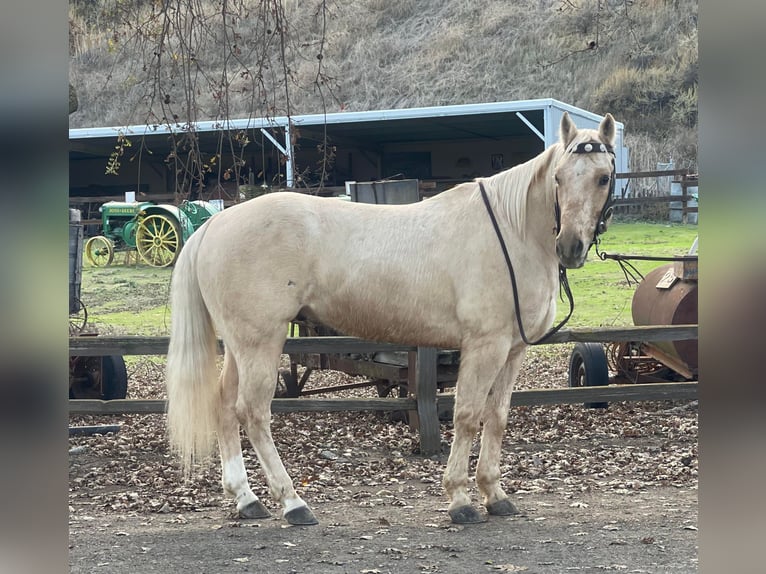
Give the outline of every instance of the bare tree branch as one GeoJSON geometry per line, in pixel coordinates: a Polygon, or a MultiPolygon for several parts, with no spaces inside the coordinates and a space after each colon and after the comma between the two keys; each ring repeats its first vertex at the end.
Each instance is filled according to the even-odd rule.
{"type": "MultiPolygon", "coordinates": [[[[142,62],[136,83],[144,87],[136,113],[148,125],[162,125],[171,129],[171,152],[165,159],[173,174],[177,200],[199,197],[210,183],[220,193],[224,187],[233,188],[233,198],[238,200],[237,186],[247,181],[248,172],[255,167],[246,165],[244,152],[247,146],[259,145],[258,140],[241,131],[229,129],[234,100],[256,117],[292,116],[293,112],[292,90],[301,87],[294,66],[315,43],[298,41],[301,35],[311,36],[312,30],[297,29],[291,24],[284,0],[261,0],[256,2],[244,0],[160,0],[153,2],[117,2],[112,6],[117,16],[112,34],[116,62],[142,62]],[[221,121],[220,137],[215,153],[204,154],[199,146],[199,138],[194,127],[199,120],[210,118],[221,121]],[[200,101],[212,101],[214,107],[205,109],[200,101]]],[[[319,3],[316,14],[320,18],[319,55],[314,60],[316,68],[313,84],[323,98],[327,80],[322,66],[326,31],[327,4],[324,0],[319,3]]],[[[327,179],[327,156],[320,167],[320,184],[327,179]]],[[[137,159],[149,148],[142,142],[132,159],[137,159]]],[[[118,156],[109,168],[113,171],[119,169],[118,156]]]]}

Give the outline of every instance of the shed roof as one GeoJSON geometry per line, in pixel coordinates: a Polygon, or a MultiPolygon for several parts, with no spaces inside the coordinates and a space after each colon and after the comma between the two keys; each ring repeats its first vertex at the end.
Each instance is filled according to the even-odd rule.
{"type": "MultiPolygon", "coordinates": [[[[600,121],[601,116],[550,98],[542,99],[370,111],[299,115],[289,118],[285,116],[270,118],[245,118],[220,121],[202,121],[191,126],[198,135],[202,149],[217,142],[221,132],[227,130],[258,130],[262,128],[284,128],[290,121],[304,134],[314,133],[326,126],[332,137],[357,140],[372,145],[400,142],[472,139],[498,139],[528,135],[533,131],[543,138],[545,147],[557,140],[556,127],[546,129],[546,111],[568,111],[578,124],[578,117],[594,122],[600,121]]],[[[189,131],[190,126],[181,124],[169,126],[158,124],[69,129],[70,158],[109,155],[113,147],[115,137],[119,134],[136,137],[145,136],[151,140],[154,151],[160,152],[171,147],[166,136],[189,131]]]]}

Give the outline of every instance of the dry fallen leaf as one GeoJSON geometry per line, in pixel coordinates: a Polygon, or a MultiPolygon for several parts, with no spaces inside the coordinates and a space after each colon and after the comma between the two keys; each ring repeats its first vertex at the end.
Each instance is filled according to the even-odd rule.
{"type": "MultiPolygon", "coordinates": [[[[504,488],[515,493],[555,493],[566,495],[572,508],[588,508],[580,493],[596,493],[600,490],[631,495],[653,486],[696,487],[698,478],[697,439],[697,402],[611,403],[608,409],[585,409],[580,404],[513,408],[503,440],[501,467],[504,488]]],[[[417,431],[380,413],[280,413],[273,416],[272,433],[283,461],[307,502],[359,502],[370,508],[395,508],[397,513],[408,509],[414,497],[444,497],[441,481],[445,461],[418,457],[419,439],[417,431]]],[[[99,513],[165,515],[174,522],[185,523],[184,513],[197,512],[205,508],[233,510],[233,501],[222,494],[218,456],[198,466],[190,480],[183,480],[177,460],[169,453],[164,416],[130,414],[115,416],[70,416],[70,425],[120,424],[119,434],[69,437],[69,448],[79,449],[69,459],[71,519],[83,521],[84,503],[96,503],[99,513]]],[[[568,348],[531,349],[515,384],[518,389],[562,388],[568,385],[568,348]]],[[[129,398],[164,399],[164,357],[141,357],[129,366],[129,398]]],[[[249,441],[243,436],[243,455],[254,492],[267,504],[273,504],[258,472],[259,466],[249,441]]],[[[314,370],[304,388],[331,387],[365,380],[339,372],[314,370]]],[[[376,389],[365,387],[328,393],[332,397],[376,397],[376,389]]],[[[441,424],[441,436],[448,446],[454,430],[451,421],[441,424]]],[[[380,519],[380,525],[388,526],[389,519],[380,519]]],[[[282,368],[290,367],[285,355],[282,368]]],[[[445,527],[429,522],[428,528],[445,527]]],[[[459,530],[446,525],[447,532],[459,530]]]]}

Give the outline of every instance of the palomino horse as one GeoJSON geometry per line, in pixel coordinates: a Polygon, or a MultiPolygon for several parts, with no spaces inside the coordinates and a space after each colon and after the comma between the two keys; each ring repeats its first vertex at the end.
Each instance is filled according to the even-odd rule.
{"type": "Polygon", "coordinates": [[[578,129],[566,113],[560,123],[560,141],[527,162],[487,178],[462,184],[425,201],[404,205],[369,205],[286,192],[265,195],[217,213],[190,238],[180,255],[172,278],[171,301],[172,324],[167,366],[169,440],[188,471],[193,461],[211,454],[216,434],[221,456],[223,489],[234,498],[241,517],[260,518],[270,514],[249,487],[238,431],[243,424],[264,471],[271,495],[282,504],[284,518],[291,524],[316,524],[315,516],[296,491],[276,449],[270,432],[270,404],[277,381],[277,372],[290,321],[303,314],[346,334],[372,340],[461,350],[454,414],[454,437],[443,480],[453,523],[483,522],[485,515],[472,505],[467,487],[469,452],[476,433],[483,427],[476,479],[487,513],[507,516],[517,511],[500,485],[499,457],[514,383],[527,346],[520,332],[519,312],[528,338],[543,336],[555,317],[560,268],[580,268],[604,221],[614,176],[615,120],[608,113],[597,130],[578,129]],[[223,371],[218,379],[216,332],[225,344],[223,371]],[[512,290],[503,242],[511,258],[518,288],[512,290]]]}

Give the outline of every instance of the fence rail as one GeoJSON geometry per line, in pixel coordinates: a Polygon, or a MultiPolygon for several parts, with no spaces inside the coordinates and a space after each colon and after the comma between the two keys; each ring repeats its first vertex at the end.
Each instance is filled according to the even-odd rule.
{"type": "MultiPolygon", "coordinates": [[[[674,383],[658,383],[613,385],[602,387],[565,388],[521,390],[513,392],[511,407],[557,404],[572,404],[592,402],[697,399],[697,382],[692,382],[674,383]]],[[[376,411],[380,412],[405,410],[416,411],[418,401],[414,398],[332,398],[290,399],[274,398],[270,409],[275,413],[310,412],[344,412],[376,411]]],[[[164,414],[168,403],[163,399],[120,399],[110,400],[74,399],[69,401],[69,414],[74,415],[149,414],[164,414]]],[[[437,394],[436,401],[438,411],[454,408],[454,394],[437,394]]]]}
{"type": "MultiPolygon", "coordinates": [[[[369,353],[379,351],[405,351],[414,355],[414,369],[410,369],[409,375],[413,396],[405,398],[310,398],[272,399],[272,412],[385,411],[407,410],[410,414],[410,423],[419,430],[422,454],[428,455],[437,453],[440,449],[439,412],[454,407],[454,395],[437,392],[437,349],[368,341],[350,337],[303,337],[288,338],[284,346],[284,354],[313,353],[369,353]]],[[[510,406],[523,406],[593,402],[692,399],[697,397],[697,382],[614,385],[595,387],[533,390],[523,390],[514,392],[510,406]]],[[[682,340],[698,338],[698,325],[675,325],[671,326],[642,326],[638,327],[561,330],[549,339],[549,343],[682,340]]],[[[167,353],[169,337],[107,336],[82,336],[69,338],[69,356],[134,355],[161,355],[167,353]]],[[[69,411],[71,415],[145,414],[166,412],[166,400],[103,400],[69,400],[69,411]]],[[[219,341],[219,353],[223,353],[223,344],[219,341]]]]}
{"type": "Polygon", "coordinates": [[[632,197],[622,197],[615,200],[614,205],[621,212],[634,207],[641,209],[647,206],[665,203],[675,203],[681,205],[681,222],[685,224],[690,213],[699,213],[698,207],[687,205],[691,201],[697,201],[696,197],[688,194],[688,188],[698,186],[698,175],[690,173],[688,169],[643,171],[618,173],[614,176],[619,180],[631,180],[647,178],[674,177],[674,183],[679,183],[681,187],[681,194],[675,195],[632,197]]]}
{"type": "MultiPolygon", "coordinates": [[[[564,329],[549,337],[546,343],[644,341],[649,340],[658,341],[698,339],[698,325],[673,325],[671,326],[644,326],[608,328],[564,329]]],[[[69,356],[130,355],[160,355],[168,353],[169,336],[78,336],[69,338],[69,356]]],[[[336,336],[323,336],[321,337],[291,337],[286,340],[283,352],[287,354],[312,353],[367,353],[381,351],[415,351],[417,346],[368,341],[352,337],[336,336]]],[[[219,354],[223,354],[223,343],[219,340],[219,354]]]]}

